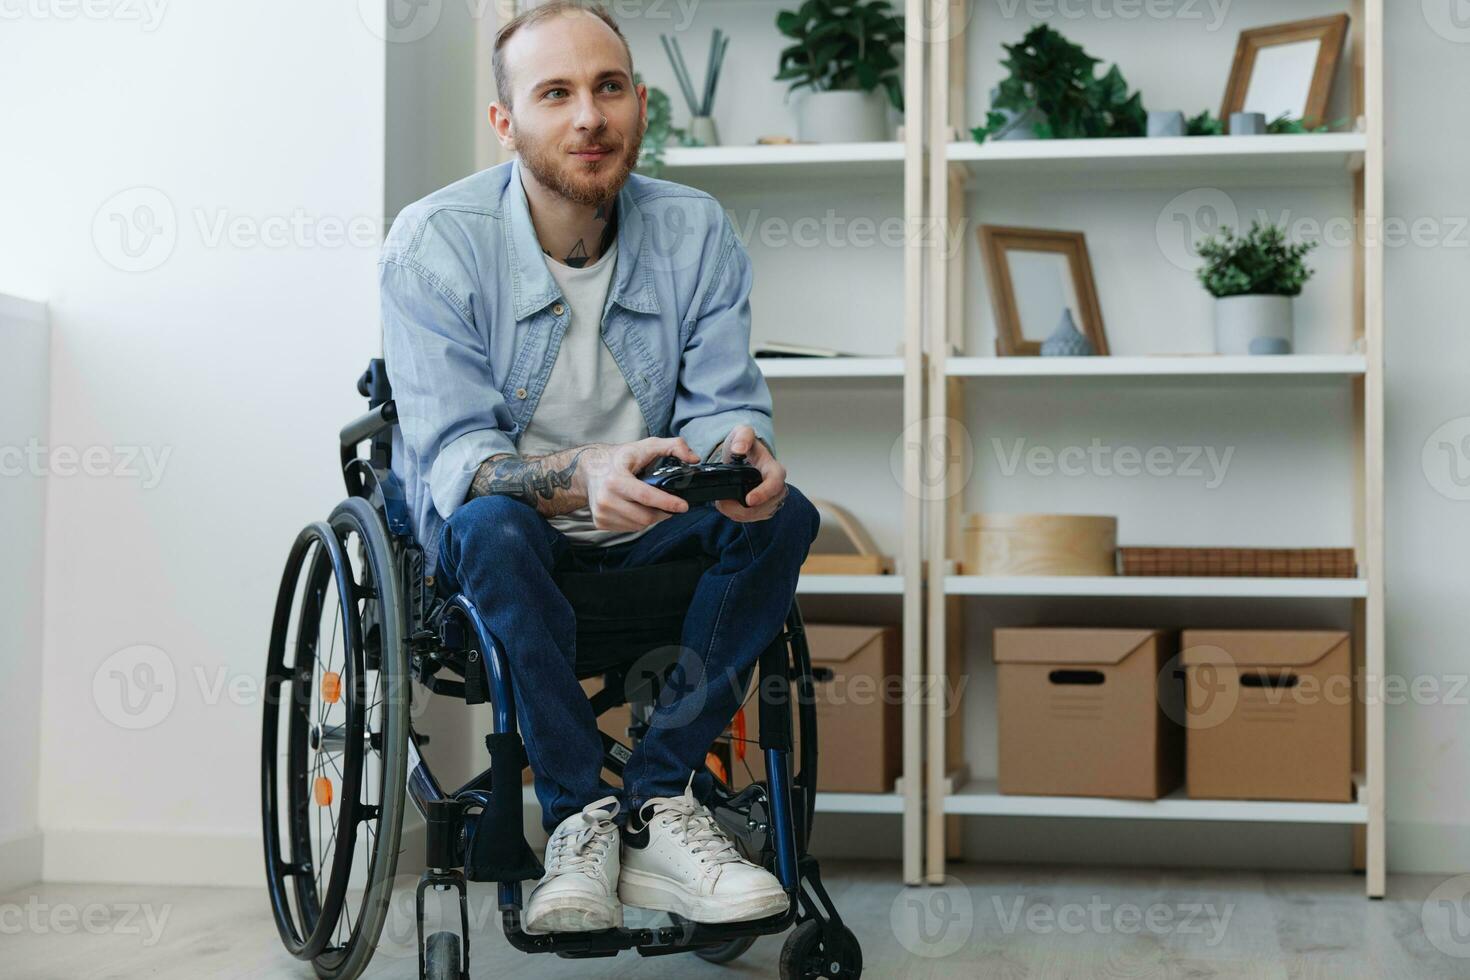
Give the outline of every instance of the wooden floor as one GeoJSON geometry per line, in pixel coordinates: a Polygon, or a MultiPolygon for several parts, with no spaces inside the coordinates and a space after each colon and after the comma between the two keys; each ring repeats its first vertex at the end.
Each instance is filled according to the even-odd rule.
{"type": "MultiPolygon", "coordinates": [[[[1443,878],[1394,876],[1387,901],[1365,900],[1361,878],[1345,875],[1155,872],[955,866],[951,885],[904,890],[893,865],[833,864],[826,877],[835,902],[863,943],[868,978],[982,978],[986,980],[1182,980],[1186,978],[1258,978],[1262,980],[1425,980],[1470,978],[1470,908],[1441,902],[1443,878]]],[[[282,952],[262,890],[51,884],[0,896],[0,976],[31,980],[97,978],[313,978],[311,969],[282,952]]],[[[472,973],[475,978],[773,978],[781,939],[767,936],[733,966],[714,966],[687,956],[644,958],[631,953],[607,960],[575,961],[517,953],[499,935],[491,886],[471,886],[472,973]]],[[[410,889],[396,898],[383,943],[366,976],[386,979],[416,976],[410,889]]]]}

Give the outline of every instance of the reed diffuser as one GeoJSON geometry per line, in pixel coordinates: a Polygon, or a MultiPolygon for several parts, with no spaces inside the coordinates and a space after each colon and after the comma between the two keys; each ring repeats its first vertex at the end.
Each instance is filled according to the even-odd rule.
{"type": "Polygon", "coordinates": [[[697,98],[690,72],[684,58],[677,38],[661,34],[660,39],[691,112],[690,136],[700,144],[711,146],[720,145],[712,114],[712,107],[721,68],[730,38],[720,28],[715,28],[712,35],[703,85],[697,98]]]}

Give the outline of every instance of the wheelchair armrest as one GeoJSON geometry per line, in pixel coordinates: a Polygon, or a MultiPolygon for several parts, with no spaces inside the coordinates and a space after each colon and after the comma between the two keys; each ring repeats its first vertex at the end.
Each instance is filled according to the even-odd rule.
{"type": "Polygon", "coordinates": [[[397,423],[396,402],[388,401],[349,423],[341,429],[339,439],[343,448],[355,447],[363,441],[376,435],[397,423]]]}

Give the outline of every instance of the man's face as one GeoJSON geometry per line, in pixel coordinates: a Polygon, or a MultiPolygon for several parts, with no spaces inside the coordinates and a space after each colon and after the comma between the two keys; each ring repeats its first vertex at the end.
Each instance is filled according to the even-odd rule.
{"type": "Polygon", "coordinates": [[[614,198],[637,163],[646,119],[646,87],[634,87],[623,43],[606,24],[593,15],[574,11],[516,32],[503,51],[514,94],[513,107],[514,146],[524,167],[547,189],[577,203],[593,206],[614,198]]]}

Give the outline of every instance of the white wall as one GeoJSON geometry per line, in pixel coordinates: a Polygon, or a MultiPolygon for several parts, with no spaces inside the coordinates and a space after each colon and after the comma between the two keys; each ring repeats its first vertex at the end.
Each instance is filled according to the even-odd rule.
{"type": "Polygon", "coordinates": [[[384,196],[384,44],[351,3],[303,4],[278,0],[246,5],[174,0],[155,22],[53,16],[78,5],[29,5],[0,32],[0,173],[0,289],[47,298],[52,313],[51,442],[56,446],[105,447],[107,474],[52,478],[48,492],[41,822],[46,835],[46,878],[258,883],[258,690],[277,575],[295,530],[341,497],[333,433],[361,407],[352,383],[379,344],[375,269],[384,196]],[[129,223],[133,245],[146,245],[139,228],[163,229],[133,258],[124,251],[119,222],[129,223]],[[358,245],[342,243],[349,221],[365,230],[358,245]],[[238,234],[213,237],[220,218],[238,234]],[[153,454],[151,472],[132,455],[153,454]]]}
{"type": "MultiPolygon", "coordinates": [[[[385,200],[403,202],[419,180],[452,179],[453,155],[390,189],[385,173],[385,52],[352,3],[231,5],[175,0],[157,23],[21,18],[0,30],[0,91],[27,94],[0,103],[0,290],[46,298],[52,313],[50,444],[107,448],[108,474],[52,478],[47,489],[43,727],[38,805],[49,878],[259,883],[256,782],[259,705],[248,694],[259,678],[277,573],[294,530],[340,497],[333,433],[360,406],[351,381],[377,348],[376,239],[357,247],[312,241],[273,247],[205,238],[220,212],[250,229],[300,210],[309,231],[356,218],[377,221],[385,200]],[[146,219],[141,203],[174,232],[172,252],[142,251],[146,271],[128,272],[115,217],[146,219]],[[132,707],[169,708],[153,726],[133,730],[118,685],[131,684],[132,707]],[[174,683],[145,703],[140,662],[174,683]],[[163,197],[113,199],[141,185],[163,197]],[[228,695],[230,681],[245,687],[240,705],[228,695]],[[149,452],[154,471],[128,454],[149,452]]],[[[1389,658],[1396,673],[1463,674],[1470,503],[1440,494],[1448,469],[1426,476],[1420,452],[1438,425],[1470,414],[1464,312],[1470,303],[1463,232],[1458,247],[1401,247],[1388,252],[1389,658]]],[[[1470,46],[1434,32],[1417,3],[1388,5],[1389,214],[1454,220],[1470,213],[1463,161],[1470,157],[1470,136],[1447,113],[1470,97],[1470,46]]],[[[1397,869],[1470,869],[1470,736],[1461,707],[1390,709],[1390,864],[1397,869]]],[[[776,398],[818,410],[816,395],[778,390],[776,398]]],[[[777,296],[762,300],[769,324],[781,316],[777,296]]],[[[24,765],[15,784],[6,770],[4,800],[24,785],[24,765]]]]}
{"type": "Polygon", "coordinates": [[[42,605],[45,469],[37,452],[46,441],[48,330],[44,305],[0,294],[0,556],[0,716],[0,833],[0,892],[37,879],[41,871],[42,840],[39,828],[39,765],[41,738],[42,650],[42,605]]]}
{"type": "MultiPolygon", "coordinates": [[[[1448,15],[1455,4],[1391,4],[1387,22],[1387,214],[1412,228],[1417,222],[1438,245],[1401,243],[1386,250],[1387,502],[1386,526],[1387,646],[1390,673],[1460,682],[1470,673],[1467,638],[1470,634],[1470,486],[1470,440],[1470,335],[1465,316],[1470,307],[1470,133],[1456,108],[1470,104],[1470,25],[1454,26],[1448,15]]],[[[1458,688],[1455,703],[1390,706],[1387,713],[1389,861],[1397,869],[1465,871],[1470,868],[1470,712],[1470,692],[1458,688]]]]}

